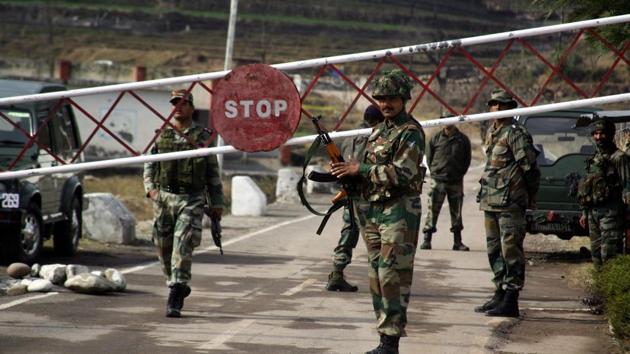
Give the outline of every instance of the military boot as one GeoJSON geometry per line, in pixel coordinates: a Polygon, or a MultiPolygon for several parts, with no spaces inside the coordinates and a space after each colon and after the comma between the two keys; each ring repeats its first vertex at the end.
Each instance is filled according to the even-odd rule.
{"type": "Polygon", "coordinates": [[[366,354],[397,354],[399,353],[398,349],[400,337],[381,335],[380,343],[377,347],[372,350],[365,353],[366,354]]]}
{"type": "Polygon", "coordinates": [[[491,309],[486,312],[486,316],[512,317],[519,317],[519,310],[518,303],[519,291],[510,289],[506,291],[504,296],[501,302],[495,307],[491,309]]]}
{"type": "Polygon", "coordinates": [[[474,308],[474,312],[482,313],[494,308],[500,303],[503,298],[506,292],[502,289],[497,289],[494,293],[493,297],[488,301],[482,305],[474,308]]]}
{"type": "Polygon", "coordinates": [[[167,303],[166,317],[181,317],[181,310],[183,307],[184,298],[187,285],[181,284],[176,284],[171,286],[167,303]]]}
{"type": "Polygon", "coordinates": [[[431,243],[432,237],[432,233],[430,232],[425,232],[424,234],[424,238],[423,242],[420,247],[420,249],[423,249],[428,250],[432,249],[431,243]]]}
{"type": "Polygon", "coordinates": [[[456,231],[453,233],[454,239],[454,241],[452,249],[458,251],[469,251],[470,249],[466,245],[462,243],[461,231],[456,231]]]}
{"type": "Polygon", "coordinates": [[[353,285],[349,283],[344,279],[343,272],[339,271],[334,271],[329,274],[328,281],[326,287],[327,291],[353,292],[358,291],[358,287],[353,285]]]}

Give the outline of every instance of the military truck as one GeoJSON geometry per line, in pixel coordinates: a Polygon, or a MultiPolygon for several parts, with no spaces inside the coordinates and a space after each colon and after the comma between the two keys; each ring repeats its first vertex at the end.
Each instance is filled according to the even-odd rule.
{"type": "Polygon", "coordinates": [[[630,111],[605,111],[595,108],[585,108],[572,110],[558,111],[517,117],[518,121],[526,126],[532,136],[534,144],[539,153],[537,160],[541,170],[541,177],[540,188],[537,195],[537,209],[526,211],[527,233],[556,234],[559,238],[568,240],[574,236],[588,236],[588,230],[581,227],[578,222],[581,215],[581,211],[577,199],[577,188],[579,180],[584,176],[586,161],[596,150],[590,136],[588,126],[592,120],[601,117],[615,121],[618,132],[630,119],[630,111]]]}
{"type": "MultiPolygon", "coordinates": [[[[44,240],[53,236],[54,251],[60,255],[70,256],[76,252],[82,231],[83,187],[81,176],[73,173],[61,173],[52,175],[30,177],[22,179],[0,180],[0,262],[6,263],[16,261],[20,261],[31,264],[35,262],[42,251],[44,240]]],[[[71,161],[80,149],[81,142],[72,107],[66,103],[59,105],[57,101],[23,103],[0,107],[0,171],[27,169],[56,166],[71,161]],[[35,139],[29,139],[36,135],[35,139]]],[[[0,80],[0,97],[8,97],[66,90],[63,85],[41,82],[13,80],[0,80]]],[[[75,162],[82,161],[80,156],[75,162]]]]}

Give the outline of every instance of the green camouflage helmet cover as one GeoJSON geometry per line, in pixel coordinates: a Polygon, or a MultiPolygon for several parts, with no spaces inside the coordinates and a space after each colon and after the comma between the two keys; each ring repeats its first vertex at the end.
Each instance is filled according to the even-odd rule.
{"type": "Polygon", "coordinates": [[[384,97],[400,97],[405,101],[411,98],[410,94],[414,83],[404,72],[398,69],[386,71],[374,82],[374,88],[372,96],[373,98],[378,99],[384,97]]]}
{"type": "Polygon", "coordinates": [[[490,106],[498,102],[499,103],[509,104],[512,108],[517,108],[518,104],[510,94],[506,91],[502,89],[495,89],[491,94],[490,100],[486,103],[490,106]]]}
{"type": "Polygon", "coordinates": [[[611,121],[604,119],[600,118],[592,122],[589,126],[591,135],[597,131],[601,131],[606,134],[608,139],[611,140],[614,138],[616,130],[615,124],[611,121]]]}

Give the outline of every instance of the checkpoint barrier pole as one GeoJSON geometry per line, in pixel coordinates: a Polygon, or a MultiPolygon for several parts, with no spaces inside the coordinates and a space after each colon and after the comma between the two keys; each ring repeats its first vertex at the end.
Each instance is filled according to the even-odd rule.
{"type": "MultiPolygon", "coordinates": [[[[146,155],[99,161],[63,165],[59,166],[25,170],[0,172],[0,180],[23,178],[58,173],[75,172],[113,167],[117,167],[141,164],[141,163],[173,160],[185,158],[198,157],[215,154],[220,154],[240,152],[232,146],[223,146],[221,147],[203,148],[199,149],[151,155],[146,155]]],[[[591,106],[630,101],[630,93],[613,95],[544,105],[493,112],[464,115],[448,118],[436,118],[419,123],[424,127],[435,127],[445,125],[459,124],[522,115],[526,115],[591,106]]],[[[371,128],[328,133],[333,138],[343,138],[370,134],[371,128]]],[[[287,140],[284,145],[300,145],[312,142],[319,135],[310,135],[287,140]]]]}

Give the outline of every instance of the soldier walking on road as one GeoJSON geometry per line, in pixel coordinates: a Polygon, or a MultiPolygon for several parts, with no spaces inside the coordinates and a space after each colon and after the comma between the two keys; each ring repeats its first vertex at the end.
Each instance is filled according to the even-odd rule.
{"type": "Polygon", "coordinates": [[[624,234],[624,222],[630,222],[630,156],[618,149],[613,140],[616,128],[613,122],[603,119],[599,119],[590,124],[591,134],[596,146],[596,152],[586,163],[586,175],[580,182],[578,190],[578,200],[583,210],[583,214],[580,220],[580,225],[584,228],[588,228],[591,245],[592,262],[598,270],[607,261],[622,251],[625,239],[624,234]]]}
{"type": "MultiPolygon", "coordinates": [[[[431,185],[428,195],[428,210],[423,230],[424,240],[420,247],[422,249],[431,249],[432,234],[437,231],[436,225],[445,197],[447,197],[451,219],[451,231],[453,235],[453,244],[452,249],[458,251],[469,251],[469,247],[462,243],[461,231],[463,230],[462,211],[464,197],[463,186],[463,178],[469,168],[471,160],[471,146],[469,138],[453,125],[445,125],[441,131],[432,137],[428,145],[426,156],[431,178],[431,185]]],[[[442,119],[452,115],[445,114],[442,119]]]]}
{"type": "MultiPolygon", "coordinates": [[[[205,192],[209,194],[211,213],[220,218],[224,203],[223,192],[216,155],[203,157],[146,163],[144,167],[144,187],[147,197],[154,201],[154,210],[155,218],[153,230],[153,238],[166,280],[167,285],[170,289],[166,312],[166,317],[180,317],[185,298],[191,293],[188,283],[191,278],[192,255],[194,248],[200,245],[201,241],[203,208],[206,203],[205,192]]],[[[189,150],[204,146],[210,137],[210,132],[206,129],[192,125],[194,109],[192,94],[185,90],[172,91],[170,102],[175,108],[173,125],[187,137],[180,136],[173,128],[166,128],[161,134],[151,152],[155,154],[189,150]]]]}
{"type": "Polygon", "coordinates": [[[407,311],[413,274],[414,258],[418,240],[421,212],[421,201],[420,196],[424,173],[421,163],[423,158],[425,142],[423,128],[405,111],[405,104],[411,97],[412,82],[401,70],[393,70],[384,73],[376,81],[372,97],[377,100],[386,121],[376,126],[368,139],[365,158],[361,162],[353,161],[332,164],[332,174],[338,177],[349,176],[360,176],[364,180],[363,195],[370,204],[368,210],[364,237],[367,247],[369,264],[368,271],[372,301],[377,321],[377,330],[380,336],[380,344],[367,354],[383,354],[398,353],[399,338],[406,335],[407,311]]]}
{"type": "MultiPolygon", "coordinates": [[[[359,289],[345,280],[343,272],[347,265],[351,264],[353,249],[356,247],[360,233],[363,234],[365,229],[367,210],[370,204],[359,195],[354,196],[350,195],[348,196],[354,198],[354,216],[358,228],[352,228],[350,209],[346,206],[343,211],[343,225],[339,241],[337,246],[334,250],[333,261],[333,270],[329,275],[326,289],[330,291],[355,292],[359,289]]],[[[349,160],[357,160],[361,161],[364,157],[367,140],[367,136],[358,136],[344,141],[341,147],[343,158],[349,160]]],[[[374,105],[369,105],[364,113],[364,119],[363,128],[373,127],[384,120],[384,118],[378,107],[374,105]]]]}
{"type": "MultiPolygon", "coordinates": [[[[488,131],[486,139],[486,149],[487,160],[481,180],[481,186],[478,197],[480,208],[484,213],[488,255],[490,266],[494,274],[493,281],[496,289],[491,300],[475,308],[475,312],[484,312],[489,316],[519,317],[518,303],[519,291],[523,288],[525,279],[525,258],[523,246],[526,225],[525,214],[527,208],[535,209],[535,197],[539,186],[540,172],[536,162],[537,153],[534,148],[532,139],[525,127],[515,122],[513,117],[494,119],[488,131]]],[[[491,112],[517,108],[517,103],[505,90],[494,90],[488,103],[491,112]]]]}

